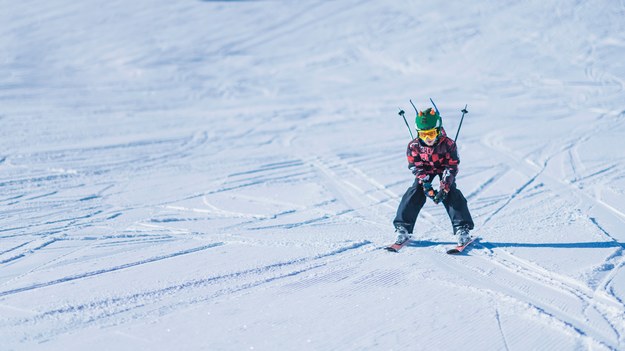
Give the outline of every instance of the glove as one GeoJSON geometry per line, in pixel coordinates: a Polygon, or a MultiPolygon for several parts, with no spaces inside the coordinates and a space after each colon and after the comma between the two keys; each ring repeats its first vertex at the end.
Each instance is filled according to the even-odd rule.
{"type": "Polygon", "coordinates": [[[445,200],[447,196],[447,192],[443,191],[445,190],[442,190],[438,191],[432,200],[437,204],[444,201],[445,200]]]}
{"type": "Polygon", "coordinates": [[[424,191],[426,196],[430,198],[436,202],[435,197],[436,199],[437,194],[437,191],[433,189],[431,183],[429,182],[425,182],[421,185],[423,185],[424,191]]]}

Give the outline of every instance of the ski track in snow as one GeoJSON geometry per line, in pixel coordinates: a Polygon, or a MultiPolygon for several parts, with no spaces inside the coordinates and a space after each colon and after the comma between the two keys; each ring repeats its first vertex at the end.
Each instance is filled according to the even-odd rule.
{"type": "MultiPolygon", "coordinates": [[[[122,313],[132,315],[132,319],[142,318],[154,314],[160,315],[195,304],[213,300],[224,295],[228,295],[275,281],[279,279],[290,278],[299,274],[324,266],[344,253],[351,250],[364,248],[371,243],[365,241],[347,246],[311,257],[300,258],[293,260],[226,274],[188,281],[150,291],[143,291],[128,296],[114,297],[72,306],[68,306],[58,309],[41,312],[30,318],[14,321],[18,325],[26,325],[43,320],[51,320],[56,321],[67,318],[73,321],[69,325],[57,330],[53,329],[45,335],[39,335],[37,339],[46,338],[77,328],[83,328],[95,322],[110,323],[110,318],[122,313]],[[175,300],[164,300],[171,295],[177,296],[175,300]],[[186,297],[191,290],[195,294],[190,297],[186,297]],[[217,284],[227,281],[226,287],[217,284]],[[196,292],[201,289],[201,295],[196,292]]],[[[221,244],[214,244],[163,257],[158,257],[97,272],[90,272],[72,277],[68,277],[38,286],[2,292],[0,294],[7,295],[92,276],[98,274],[106,273],[139,265],[219,246],[221,244]]],[[[113,324],[119,323],[112,320],[113,324]]]]}
{"type": "Polygon", "coordinates": [[[620,62],[625,46],[621,18],[625,10],[561,2],[476,6],[456,17],[457,5],[312,1],[285,8],[257,1],[198,1],[186,4],[154,3],[132,21],[125,15],[144,5],[113,1],[92,15],[89,5],[79,4],[56,10],[49,9],[12,4],[12,15],[0,14],[0,35],[25,39],[5,42],[9,52],[0,65],[3,135],[0,165],[0,337],[10,350],[42,347],[80,349],[121,334],[120,344],[135,348],[205,347],[207,332],[213,349],[264,349],[349,349],[408,348],[435,349],[460,347],[470,337],[476,349],[623,349],[625,345],[625,222],[623,153],[625,69],[620,62]],[[413,242],[396,255],[379,250],[395,239],[391,222],[402,194],[412,181],[405,164],[406,131],[395,107],[413,97],[420,108],[431,94],[442,109],[449,136],[458,124],[456,106],[470,105],[459,141],[461,160],[458,182],[469,203],[480,239],[468,252],[453,257],[444,253],[454,240],[445,209],[428,201],[419,216],[413,242]],[[182,328],[179,339],[161,339],[164,328],[182,328]],[[94,46],[84,37],[91,29],[102,46],[94,46]],[[111,40],[111,24],[128,35],[111,40]],[[46,25],[64,34],[48,37],[46,25]],[[447,346],[439,343],[450,333],[456,333],[447,346]],[[473,302],[458,310],[458,298],[473,302]],[[142,28],[140,40],[128,28],[142,28]],[[300,329],[308,343],[298,343],[300,329]]]}

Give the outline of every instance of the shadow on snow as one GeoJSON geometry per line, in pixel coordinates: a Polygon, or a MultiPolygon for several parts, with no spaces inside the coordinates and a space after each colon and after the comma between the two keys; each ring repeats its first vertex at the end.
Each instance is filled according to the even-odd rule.
{"type": "MultiPolygon", "coordinates": [[[[608,242],[588,242],[566,243],[525,243],[503,242],[488,242],[481,238],[480,237],[478,244],[488,248],[509,247],[545,248],[621,248],[625,248],[625,243],[612,241],[608,242]]],[[[409,243],[406,247],[428,247],[442,245],[455,245],[455,242],[448,241],[448,242],[424,240],[423,241],[415,240],[409,243]]]]}
{"type": "Polygon", "coordinates": [[[531,247],[542,248],[625,248],[625,243],[615,242],[616,241],[604,242],[589,242],[567,243],[522,243],[500,242],[487,242],[481,241],[480,243],[484,246],[489,248],[504,247],[526,247],[533,248],[531,247]]]}

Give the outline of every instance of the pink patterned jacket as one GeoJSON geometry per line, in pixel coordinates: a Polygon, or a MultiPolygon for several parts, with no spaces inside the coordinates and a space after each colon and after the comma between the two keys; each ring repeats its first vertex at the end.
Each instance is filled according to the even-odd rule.
{"type": "Polygon", "coordinates": [[[417,138],[411,141],[408,145],[407,153],[408,167],[420,182],[432,182],[436,175],[440,175],[440,189],[447,191],[453,186],[458,170],[459,159],[455,142],[447,136],[445,131],[441,126],[440,131],[441,134],[436,144],[430,147],[426,145],[417,138]]]}

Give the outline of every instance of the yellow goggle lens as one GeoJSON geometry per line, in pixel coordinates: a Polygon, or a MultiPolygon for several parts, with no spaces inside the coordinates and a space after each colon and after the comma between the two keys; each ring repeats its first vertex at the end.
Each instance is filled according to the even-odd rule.
{"type": "Polygon", "coordinates": [[[430,138],[428,139],[433,139],[437,137],[438,135],[438,130],[435,128],[431,129],[425,130],[419,130],[418,133],[419,138],[423,139],[430,138]]]}

